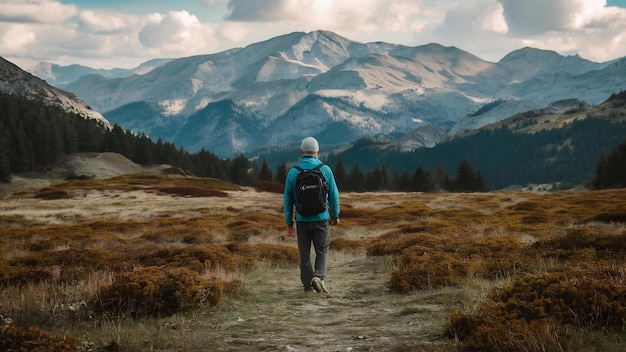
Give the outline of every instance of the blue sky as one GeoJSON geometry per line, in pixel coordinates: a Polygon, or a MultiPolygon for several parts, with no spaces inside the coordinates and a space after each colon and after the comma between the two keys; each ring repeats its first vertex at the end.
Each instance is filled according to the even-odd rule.
{"type": "Polygon", "coordinates": [[[596,62],[603,62],[626,56],[626,0],[319,0],[12,0],[1,0],[0,5],[0,55],[26,70],[43,61],[62,65],[77,64],[102,68],[132,68],[153,58],[178,57],[213,53],[250,44],[295,31],[329,30],[357,42],[381,41],[412,46],[436,42],[446,46],[455,46],[486,60],[497,61],[509,52],[526,46],[555,51],[563,55],[577,55],[596,62]]]}
{"type": "Polygon", "coordinates": [[[608,2],[607,0],[607,5],[612,6],[617,6],[626,8],[626,0],[609,0],[608,2]]]}

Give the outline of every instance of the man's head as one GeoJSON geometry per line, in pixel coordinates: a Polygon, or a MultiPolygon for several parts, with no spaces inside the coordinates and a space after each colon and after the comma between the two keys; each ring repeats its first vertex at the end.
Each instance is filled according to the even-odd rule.
{"type": "Polygon", "coordinates": [[[302,155],[317,155],[319,151],[319,146],[318,142],[315,138],[311,137],[306,137],[308,138],[303,139],[301,143],[301,147],[300,147],[302,155]]]}

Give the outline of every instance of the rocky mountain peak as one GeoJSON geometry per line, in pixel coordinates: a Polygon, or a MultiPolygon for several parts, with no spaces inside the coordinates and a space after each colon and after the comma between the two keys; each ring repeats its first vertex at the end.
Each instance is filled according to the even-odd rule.
{"type": "Polygon", "coordinates": [[[12,63],[0,57],[0,92],[7,94],[22,96],[30,100],[41,100],[47,105],[52,105],[57,106],[68,112],[77,114],[87,119],[93,119],[98,121],[106,126],[111,127],[110,123],[98,112],[93,110],[79,99],[75,95],[53,87],[49,85],[44,81],[24,71],[12,63]]]}

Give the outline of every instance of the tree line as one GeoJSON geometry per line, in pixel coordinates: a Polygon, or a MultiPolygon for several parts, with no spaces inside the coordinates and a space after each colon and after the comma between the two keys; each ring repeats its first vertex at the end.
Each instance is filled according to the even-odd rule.
{"type": "MultiPolygon", "coordinates": [[[[457,167],[456,178],[451,178],[446,169],[439,165],[432,170],[426,170],[418,166],[413,173],[395,171],[390,173],[384,165],[364,173],[357,163],[349,172],[343,164],[340,154],[328,159],[336,161],[331,167],[338,187],[341,191],[352,192],[392,191],[401,192],[431,192],[444,191],[467,192],[483,192],[488,190],[480,170],[474,170],[466,160],[462,160],[457,167]]],[[[259,181],[272,181],[284,184],[288,170],[287,164],[283,161],[274,173],[266,160],[263,159],[259,172],[255,173],[259,181]]]]}
{"type": "MultiPolygon", "coordinates": [[[[542,183],[563,181],[579,184],[593,176],[593,186],[599,188],[623,186],[624,145],[609,155],[600,152],[619,144],[626,132],[626,124],[589,117],[564,128],[541,132],[530,135],[513,133],[505,129],[482,131],[472,136],[447,142],[430,149],[423,149],[413,152],[381,152],[366,140],[359,141],[349,150],[328,156],[324,161],[333,168],[337,184],[341,190],[358,192],[383,190],[409,192],[459,191],[464,192],[483,191],[515,184],[542,183]],[[447,170],[456,170],[456,177],[450,177],[447,170]],[[597,167],[593,175],[593,165],[597,167]]],[[[222,159],[209,151],[203,149],[193,154],[160,139],[153,141],[147,136],[134,134],[115,124],[110,130],[94,120],[88,120],[55,107],[7,94],[0,94],[0,182],[11,182],[11,174],[43,170],[56,164],[68,154],[86,152],[113,152],[118,153],[139,164],[170,164],[196,176],[217,178],[241,185],[249,185],[259,180],[283,182],[288,170],[284,158],[297,159],[297,150],[288,153],[283,151],[275,155],[276,172],[272,170],[264,157],[261,165],[250,161],[243,153],[232,159],[222,159]]]]}

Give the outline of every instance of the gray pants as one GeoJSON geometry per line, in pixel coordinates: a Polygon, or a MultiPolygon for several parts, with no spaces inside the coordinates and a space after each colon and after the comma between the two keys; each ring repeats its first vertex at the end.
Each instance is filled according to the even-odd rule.
{"type": "Polygon", "coordinates": [[[327,266],[327,256],[330,240],[330,227],[328,221],[319,221],[315,222],[297,222],[297,240],[299,253],[300,275],[305,290],[311,290],[310,284],[313,277],[316,276],[323,280],[326,274],[327,266]],[[311,243],[315,250],[315,265],[313,269],[311,261],[311,243]]]}

